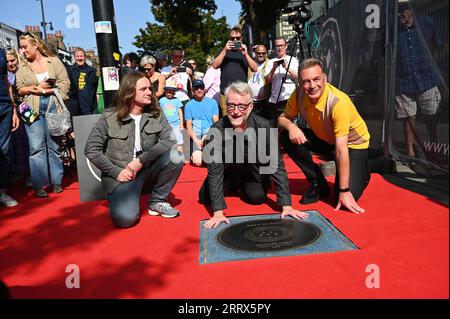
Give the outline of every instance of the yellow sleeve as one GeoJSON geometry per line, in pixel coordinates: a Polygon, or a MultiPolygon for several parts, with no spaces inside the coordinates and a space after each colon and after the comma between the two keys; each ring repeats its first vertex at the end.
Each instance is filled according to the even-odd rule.
{"type": "Polygon", "coordinates": [[[285,110],[284,108],[284,113],[287,118],[292,118],[296,116],[297,116],[298,112],[297,89],[296,88],[289,98],[286,105],[285,110]]]}
{"type": "Polygon", "coordinates": [[[332,118],[334,131],[336,138],[348,135],[349,134],[350,126],[350,105],[347,105],[349,104],[344,102],[340,102],[338,103],[337,103],[333,110],[332,118]]]}

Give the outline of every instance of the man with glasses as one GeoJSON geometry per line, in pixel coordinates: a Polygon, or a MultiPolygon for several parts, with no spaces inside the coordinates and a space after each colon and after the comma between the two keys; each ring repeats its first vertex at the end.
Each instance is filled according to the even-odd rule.
{"type": "Polygon", "coordinates": [[[205,74],[204,73],[197,70],[198,66],[196,61],[193,59],[189,59],[188,62],[192,67],[193,73],[193,80],[202,80],[205,74]]]}
{"type": "Polygon", "coordinates": [[[277,203],[282,209],[281,218],[289,215],[295,218],[305,218],[309,215],[292,208],[287,175],[282,157],[278,147],[277,130],[271,128],[270,123],[265,119],[252,113],[253,105],[252,91],[248,83],[240,82],[235,82],[225,89],[227,115],[214,124],[210,129],[205,140],[205,146],[203,150],[203,158],[208,167],[208,175],[199,192],[199,198],[201,203],[211,206],[213,213],[212,218],[204,224],[206,228],[217,227],[221,222],[230,223],[223,212],[227,208],[224,198],[224,191],[233,193],[240,190],[243,201],[253,205],[261,205],[266,201],[268,190],[273,180],[277,197],[277,203]],[[271,157],[275,161],[267,161],[262,154],[266,154],[268,148],[271,152],[271,157]]]}
{"type": "Polygon", "coordinates": [[[202,151],[204,138],[211,125],[219,120],[219,112],[217,102],[213,99],[209,98],[205,96],[205,83],[201,80],[194,80],[192,85],[193,89],[193,99],[186,104],[185,111],[185,117],[187,132],[191,139],[190,140],[191,160],[193,165],[199,167],[202,165],[202,151]]]}
{"type": "Polygon", "coordinates": [[[268,118],[263,114],[266,110],[266,104],[268,95],[270,92],[270,83],[268,86],[266,83],[265,78],[267,67],[269,60],[267,56],[267,49],[264,44],[260,44],[255,47],[254,51],[256,59],[256,63],[258,64],[258,70],[255,72],[251,72],[250,77],[249,75],[248,83],[252,89],[253,97],[253,111],[262,116],[268,118]]]}
{"type": "Polygon", "coordinates": [[[269,61],[267,67],[270,71],[265,78],[267,83],[271,83],[271,93],[268,106],[268,110],[265,114],[273,126],[276,126],[278,116],[279,116],[285,107],[288,100],[291,94],[295,89],[298,78],[298,74],[297,72],[299,63],[297,59],[288,55],[287,54],[288,43],[285,38],[279,37],[275,39],[276,52],[277,57],[269,61]]]}
{"type": "Polygon", "coordinates": [[[226,115],[225,98],[224,94],[225,88],[235,81],[247,82],[248,78],[248,69],[250,68],[252,72],[256,72],[259,69],[257,64],[248,53],[246,45],[242,43],[242,30],[238,27],[234,27],[230,32],[230,37],[223,49],[213,62],[213,67],[216,69],[221,68],[221,82],[220,86],[221,96],[221,102],[220,106],[221,110],[221,116],[226,115]]]}
{"type": "Polygon", "coordinates": [[[167,82],[173,83],[177,89],[176,96],[183,104],[184,107],[190,99],[190,88],[192,79],[193,71],[192,66],[188,62],[183,59],[185,54],[184,49],[178,46],[176,46],[171,49],[171,55],[172,63],[162,69],[161,73],[167,78],[167,82]]]}

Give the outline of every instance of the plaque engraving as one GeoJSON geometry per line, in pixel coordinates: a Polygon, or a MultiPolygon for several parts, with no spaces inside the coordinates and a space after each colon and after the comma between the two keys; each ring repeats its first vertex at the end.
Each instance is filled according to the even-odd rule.
{"type": "Polygon", "coordinates": [[[219,243],[229,248],[242,251],[257,252],[265,252],[287,250],[307,246],[321,237],[321,230],[313,224],[305,221],[281,219],[260,220],[245,222],[229,226],[223,230],[216,236],[219,243]]]}

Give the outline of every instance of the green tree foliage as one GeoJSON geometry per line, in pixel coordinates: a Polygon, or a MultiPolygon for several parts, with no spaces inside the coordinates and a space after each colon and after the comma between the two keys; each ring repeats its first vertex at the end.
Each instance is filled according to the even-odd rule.
{"type": "Polygon", "coordinates": [[[146,29],[139,29],[140,34],[135,37],[136,41],[133,44],[140,49],[140,53],[160,51],[170,53],[170,48],[174,46],[182,46],[185,50],[187,59],[195,58],[199,67],[203,66],[208,55],[216,55],[222,48],[228,37],[228,27],[225,16],[215,20],[214,15],[217,8],[213,0],[149,0],[152,6],[151,10],[155,18],[158,23],[147,23],[146,29]]]}
{"type": "Polygon", "coordinates": [[[255,38],[256,42],[260,42],[264,35],[272,29],[275,25],[278,17],[279,17],[281,9],[285,8],[290,2],[290,0],[235,0],[241,3],[242,13],[247,23],[252,26],[254,38],[255,38]]]}

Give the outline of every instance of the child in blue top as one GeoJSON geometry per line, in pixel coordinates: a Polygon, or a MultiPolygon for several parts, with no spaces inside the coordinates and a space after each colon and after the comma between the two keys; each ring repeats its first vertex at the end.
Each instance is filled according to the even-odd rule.
{"type": "Polygon", "coordinates": [[[183,152],[183,137],[181,132],[184,128],[183,122],[184,122],[183,118],[182,103],[175,95],[176,89],[175,87],[165,86],[165,96],[159,100],[159,104],[165,115],[169,123],[173,129],[177,143],[177,149],[179,152],[183,152]]]}
{"type": "Polygon", "coordinates": [[[192,154],[191,158],[193,166],[202,166],[202,151],[204,139],[205,136],[212,124],[218,121],[219,117],[219,109],[216,101],[212,99],[205,97],[205,86],[202,80],[194,80],[192,85],[193,89],[193,99],[186,104],[185,109],[185,114],[186,126],[188,133],[191,138],[191,148],[192,154]]]}

